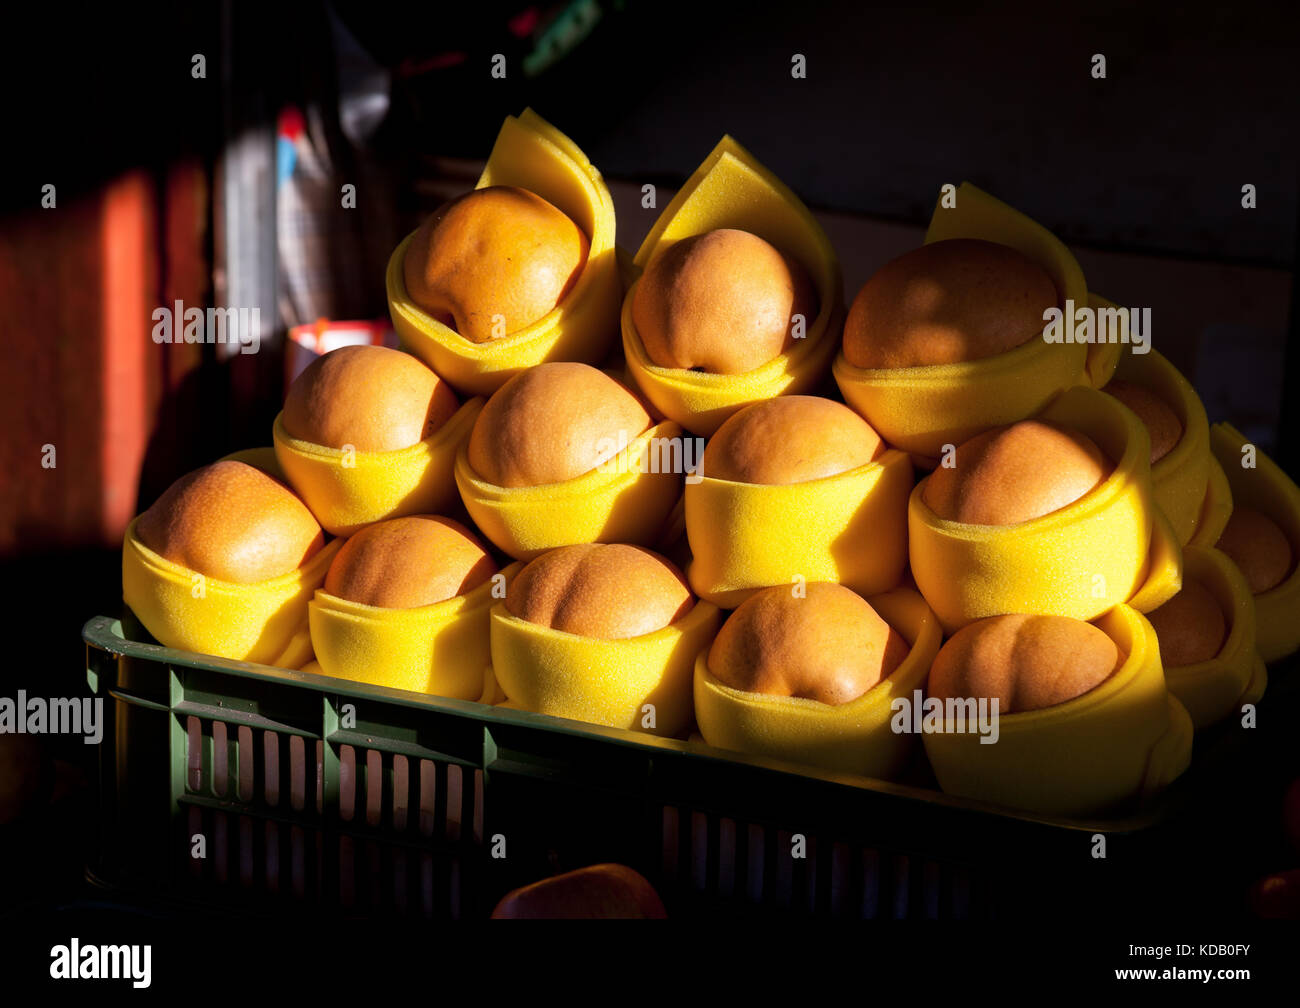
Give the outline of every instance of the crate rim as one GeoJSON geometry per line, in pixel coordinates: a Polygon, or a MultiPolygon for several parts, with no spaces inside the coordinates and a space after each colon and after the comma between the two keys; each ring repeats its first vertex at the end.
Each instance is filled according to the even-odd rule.
{"type": "Polygon", "coordinates": [[[409,708],[469,719],[490,728],[495,725],[543,731],[640,750],[649,757],[659,752],[724,764],[738,764],[753,769],[860,792],[870,792],[929,807],[946,808],[963,814],[990,817],[1008,826],[1018,825],[1074,832],[1114,835],[1140,834],[1163,824],[1180,804],[1194,766],[1140,809],[1117,817],[1070,818],[1050,816],[944,793],[938,790],[863,776],[818,769],[782,760],[716,748],[705,743],[663,737],[540,714],[329,677],[323,675],[206,655],[125,638],[119,618],[96,614],[82,626],[83,642],[115,657],[139,658],[202,671],[215,672],[271,683],[296,685],[323,694],[389,702],[409,708]]]}

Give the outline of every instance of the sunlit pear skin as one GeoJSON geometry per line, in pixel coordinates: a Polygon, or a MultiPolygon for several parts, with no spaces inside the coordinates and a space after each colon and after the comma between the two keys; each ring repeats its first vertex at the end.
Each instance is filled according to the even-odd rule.
{"type": "Polygon", "coordinates": [[[1104,481],[1113,467],[1089,436],[1041,421],[1029,420],[982,433],[956,447],[955,465],[938,467],[927,479],[922,498],[936,515],[946,520],[978,525],[1007,526],[1040,517],[1070,505],[1104,481]]]}
{"type": "Polygon", "coordinates": [[[543,198],[520,187],[492,186],[474,190],[445,204],[421,225],[412,240],[403,262],[405,285],[412,302],[471,342],[484,343],[528,327],[556,308],[577,280],[589,252],[589,237],[567,216],[543,198]]]}
{"type": "Polygon", "coordinates": [[[295,379],[286,397],[282,420],[287,435],[305,442],[335,449],[350,445],[358,451],[381,452],[405,449],[435,434],[455,413],[460,405],[450,386],[415,356],[389,348],[373,346],[350,346],[337,349],[318,357],[295,379]]]}
{"type": "Polygon", "coordinates": [[[942,646],[930,670],[928,695],[941,700],[967,698],[997,700],[999,715],[1049,708],[1084,695],[1110,677],[1126,657],[1107,634],[1091,624],[1064,616],[1012,614],[985,618],[961,629],[942,646]]]}
{"type": "Polygon", "coordinates": [[[521,487],[557,483],[588,473],[616,453],[618,444],[633,441],[651,426],[651,417],[642,404],[626,387],[592,366],[574,362],[543,363],[514,376],[492,395],[475,422],[468,446],[468,464],[480,478],[500,487],[521,487]]]}
{"type": "Polygon", "coordinates": [[[825,478],[863,466],[879,457],[887,446],[866,421],[840,402],[813,396],[781,396],[748,406],[727,419],[708,441],[702,460],[702,473],[712,478],[759,485],[787,485],[825,478]]]}
{"type": "Polygon", "coordinates": [[[708,668],[717,679],[736,690],[773,696],[800,697],[836,706],[858,698],[891,674],[906,657],[909,647],[901,635],[884,621],[867,602],[847,588],[833,583],[816,582],[806,585],[805,593],[797,596],[786,586],[771,587],[750,597],[735,610],[721,628],[708,654],[708,668]]]}
{"type": "Polygon", "coordinates": [[[506,609],[522,620],[580,636],[607,639],[624,639],[652,633],[681,619],[695,602],[682,573],[662,556],[643,548],[621,544],[582,544],[555,549],[532,560],[516,577],[506,593],[506,609]]]}
{"type": "Polygon", "coordinates": [[[434,515],[414,515],[371,524],[349,537],[330,565],[323,590],[340,598],[379,608],[407,609],[427,606],[468,593],[497,573],[497,566],[475,535],[458,521],[434,515]]]}
{"type": "Polygon", "coordinates": [[[135,535],[144,546],[176,564],[217,580],[240,584],[251,584],[276,578],[296,570],[321,549],[325,541],[321,526],[302,502],[286,485],[242,461],[224,460],[196,470],[173,483],[137,521],[135,535]]]}
{"type": "Polygon", "coordinates": [[[862,287],[850,307],[845,323],[843,349],[847,362],[858,368],[887,369],[950,364],[993,356],[1021,345],[1044,331],[1044,311],[1057,305],[1058,292],[1049,274],[1038,264],[1011,247],[979,239],[952,239],[925,244],[885,264],[862,287]]]}
{"type": "Polygon", "coordinates": [[[719,229],[680,240],[653,257],[638,283],[633,301],[633,320],[650,360],[661,367],[698,370],[719,374],[738,374],[754,370],[792,348],[795,341],[793,317],[802,314],[806,328],[817,315],[816,292],[804,268],[760,237],[738,229],[719,229]]]}

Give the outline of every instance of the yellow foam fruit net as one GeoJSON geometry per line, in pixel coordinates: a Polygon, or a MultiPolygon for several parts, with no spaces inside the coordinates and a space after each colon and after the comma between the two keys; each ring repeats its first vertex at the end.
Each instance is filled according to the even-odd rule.
{"type": "Polygon", "coordinates": [[[308,608],[311,639],[322,674],[354,681],[465,700],[479,700],[485,693],[485,667],[490,663],[489,614],[492,605],[522,565],[517,563],[463,595],[421,607],[397,609],[358,604],[318,589],[308,608]]]}
{"type": "Polygon", "coordinates": [[[465,402],[447,422],[427,438],[407,448],[384,452],[345,451],[293,438],[284,429],[282,412],[274,421],[273,437],[277,459],[292,486],[327,532],[346,537],[366,525],[386,519],[417,514],[441,513],[457,497],[453,471],[457,450],[466,441],[485,400],[476,398],[465,402]]]}
{"type": "Polygon", "coordinates": [[[597,639],[562,632],[517,618],[499,601],[491,611],[491,668],[509,707],[596,724],[672,737],[684,734],[692,719],[692,675],[696,656],[711,643],[719,622],[719,609],[705,601],[697,601],[690,611],[675,623],[648,634],[626,639],[597,639]]]}
{"type": "Polygon", "coordinates": [[[798,576],[809,582],[829,581],[844,584],[862,596],[878,594],[899,585],[907,559],[906,503],[912,487],[912,464],[906,453],[891,449],[872,462],[837,475],[790,485],[758,485],[711,478],[705,473],[697,483],[688,479],[684,493],[686,527],[693,558],[686,569],[692,588],[700,596],[724,608],[734,608],[760,588],[789,584],[798,576]]]}
{"type": "MultiPolygon", "coordinates": [[[[1300,489],[1276,463],[1255,447],[1253,454],[1254,468],[1242,464],[1251,460],[1251,453],[1242,450],[1250,444],[1240,432],[1227,423],[1217,423],[1211,429],[1211,448],[1226,474],[1234,504],[1259,510],[1277,523],[1291,544],[1293,560],[1300,556],[1300,489]]],[[[1255,596],[1257,645],[1259,653],[1265,662],[1273,662],[1294,653],[1300,645],[1300,564],[1293,562],[1292,572],[1277,586],[1255,596]]]]}
{"type": "Polygon", "coordinates": [[[251,466],[271,476],[284,484],[289,485],[289,481],[278,461],[275,450],[272,446],[266,446],[241,450],[224,456],[220,461],[239,461],[251,466]]]}
{"type": "Polygon", "coordinates": [[[679,425],[667,420],[647,430],[598,467],[570,480],[530,487],[501,487],[481,479],[468,464],[468,443],[463,444],[455,462],[455,478],[467,511],[480,531],[498,547],[516,559],[528,559],[550,549],[573,544],[597,542],[649,545],[660,535],[682,492],[681,454],[685,449],[679,425]]]}
{"type": "Polygon", "coordinates": [[[1197,582],[1208,590],[1223,611],[1228,632],[1218,654],[1207,660],[1180,666],[1164,665],[1167,687],[1185,706],[1196,728],[1200,729],[1231,714],[1243,704],[1256,702],[1263,694],[1267,684],[1266,668],[1256,649],[1256,624],[1254,599],[1244,577],[1227,556],[1216,549],[1192,546],[1184,549],[1184,582],[1197,582]]]}
{"type": "MultiPolygon", "coordinates": [[[[1110,379],[1122,346],[1111,343],[1048,343],[1038,333],[1018,347],[1001,354],[973,361],[892,369],[862,369],[849,364],[841,351],[832,370],[847,404],[864,417],[887,442],[912,454],[920,465],[931,468],[942,455],[944,444],[957,444],[990,427],[1017,422],[1039,412],[1059,391],[1079,383],[1098,387],[1110,379]]],[[[1090,298],[1081,268],[1066,246],[1042,226],[967,182],[957,188],[955,208],[936,207],[924,242],[961,238],[984,239],[1014,248],[1041,265],[1053,279],[1064,310],[1067,298],[1077,307],[1099,308],[1103,302],[1090,298]]]]}
{"type": "Polygon", "coordinates": [[[1077,386],[1062,393],[1038,416],[1089,436],[1115,465],[1102,483],[1066,507],[1029,521],[1007,526],[974,525],[940,519],[921,498],[929,476],[918,483],[909,500],[909,554],[913,578],[948,633],[982,617],[1011,613],[1056,614],[1089,621],[1122,601],[1145,613],[1164,603],[1181,588],[1181,552],[1167,519],[1154,507],[1149,472],[1149,435],[1136,416],[1109,396],[1089,387],[1077,386]]]}
{"type": "Polygon", "coordinates": [[[391,255],[385,278],[392,323],[403,345],[464,394],[488,396],[516,373],[545,361],[578,361],[596,363],[605,357],[616,335],[622,286],[615,250],[615,217],[612,199],[599,171],[570,139],[528,108],[518,117],[506,117],[477,187],[510,186],[526,189],[547,200],[574,221],[589,238],[589,256],[571,290],[550,313],[528,326],[482,344],[475,344],[421,310],[409,297],[404,283],[403,262],[414,233],[407,236],[391,255]]]}
{"type": "Polygon", "coordinates": [[[747,405],[783,394],[794,394],[812,390],[823,377],[837,346],[843,315],[843,290],[838,260],[825,232],[794,193],[729,136],[724,137],[662,212],[635,256],[634,265],[638,278],[653,257],[681,239],[725,228],[749,231],[800,263],[808,272],[819,296],[819,311],[792,349],[750,372],[728,375],[657,366],[649,358],[631,317],[635,281],[624,299],[621,321],[623,345],[628,372],[647,398],[664,415],[696,434],[710,437],[727,417],[747,405]]]}
{"type": "Polygon", "coordinates": [[[777,758],[829,770],[888,779],[899,774],[916,739],[910,734],[895,732],[890,726],[895,698],[913,699],[913,691],[922,687],[942,641],[937,619],[920,595],[909,589],[898,589],[866,599],[876,612],[907,641],[910,651],[894,672],[860,697],[840,705],[829,705],[808,698],[771,696],[734,689],[718,680],[709,669],[705,650],[695,662],[694,687],[696,716],[701,734],[710,746],[777,758]]]}
{"type": "Polygon", "coordinates": [[[1203,404],[1192,385],[1169,361],[1155,350],[1142,354],[1124,352],[1114,377],[1147,389],[1169,406],[1181,423],[1183,432],[1177,444],[1150,468],[1155,500],[1168,519],[1180,544],[1186,545],[1192,540],[1203,520],[1209,520],[1212,526],[1205,532],[1216,542],[1228,517],[1206,508],[1212,460],[1209,444],[1209,425],[1203,404]]]}
{"type": "Polygon", "coordinates": [[[1187,545],[1213,547],[1217,542],[1230,518],[1233,506],[1231,489],[1223,468],[1212,453],[1209,462],[1206,495],[1197,525],[1187,545]]]}
{"type": "Polygon", "coordinates": [[[307,605],[313,593],[323,582],[330,563],[341,545],[341,540],[330,541],[298,569],[269,580],[243,585],[208,577],[164,558],[144,545],[136,536],[137,516],[126,530],[123,548],[123,598],[145,628],[164,646],[231,659],[297,669],[313,658],[307,623],[307,605]]]}
{"type": "Polygon", "coordinates": [[[1155,632],[1145,617],[1127,605],[1119,605],[1094,622],[1115,641],[1126,658],[1109,679],[1078,698],[1040,710],[999,715],[997,743],[984,744],[979,733],[957,731],[958,725],[944,718],[944,731],[924,733],[924,747],[943,791],[1046,815],[1085,816],[1109,810],[1129,800],[1152,796],[1177,778],[1189,766],[1194,728],[1184,705],[1166,689],[1155,632]]]}

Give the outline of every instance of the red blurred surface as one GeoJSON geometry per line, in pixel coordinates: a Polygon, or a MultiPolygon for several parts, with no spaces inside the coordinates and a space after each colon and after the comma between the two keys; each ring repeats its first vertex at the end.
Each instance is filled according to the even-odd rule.
{"type": "Polygon", "coordinates": [[[199,367],[203,347],[178,344],[159,346],[151,341],[152,311],[177,299],[204,305],[211,282],[207,247],[208,182],[202,165],[178,161],[160,177],[144,170],[130,171],[55,209],[37,209],[0,220],[0,302],[5,308],[0,330],[10,379],[0,405],[0,535],[0,554],[29,553],[57,547],[115,546],[136,509],[141,476],[170,482],[186,458],[188,430],[160,416],[159,405],[199,367]],[[54,445],[56,467],[42,468],[45,445],[54,445]],[[155,474],[144,473],[146,451],[155,474]]]}

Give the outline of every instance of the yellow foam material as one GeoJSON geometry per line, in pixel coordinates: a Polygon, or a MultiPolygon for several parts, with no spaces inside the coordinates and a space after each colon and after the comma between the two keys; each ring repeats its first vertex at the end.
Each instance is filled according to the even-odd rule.
{"type": "MultiPolygon", "coordinates": [[[[1300,489],[1275,462],[1257,449],[1255,469],[1243,468],[1242,447],[1248,443],[1242,434],[1226,422],[1211,427],[1211,448],[1223,469],[1231,488],[1232,499],[1238,505],[1257,509],[1277,523],[1291,543],[1294,558],[1300,558],[1300,489]]],[[[1300,563],[1296,563],[1288,577],[1274,588],[1255,596],[1257,645],[1264,662],[1275,662],[1300,648],[1300,563]]]]}
{"type": "Polygon", "coordinates": [[[1250,694],[1257,700],[1267,682],[1266,674],[1260,679],[1258,669],[1261,663],[1256,650],[1256,623],[1254,599],[1242,574],[1225,554],[1212,548],[1186,547],[1183,554],[1185,565],[1184,580],[1199,582],[1210,592],[1223,611],[1228,631],[1218,654],[1211,659],[1183,666],[1165,666],[1167,688],[1183,703],[1198,730],[1237,711],[1250,694]]]}
{"type": "Polygon", "coordinates": [[[508,583],[522,566],[517,562],[504,570],[505,581],[491,579],[463,595],[429,605],[406,609],[383,608],[358,603],[318,590],[308,608],[311,637],[317,659],[324,674],[354,681],[465,700],[478,700],[486,693],[484,668],[490,663],[489,612],[495,599],[501,597],[501,585],[508,583]]]}
{"type": "Polygon", "coordinates": [[[1190,382],[1165,358],[1155,350],[1139,355],[1127,350],[1121,356],[1115,377],[1147,389],[1168,405],[1182,424],[1183,433],[1177,444],[1150,468],[1156,503],[1169,519],[1180,545],[1191,541],[1203,516],[1210,472],[1209,424],[1203,404],[1190,382]]]}
{"type": "Polygon", "coordinates": [[[818,316],[807,323],[806,333],[791,350],[756,369],[739,375],[712,374],[693,370],[659,367],[649,359],[631,317],[635,281],[624,299],[621,321],[623,346],[629,375],[660,412],[694,433],[709,437],[727,417],[749,404],[783,394],[796,394],[813,389],[824,375],[837,346],[843,319],[843,290],[838,259],[822,227],[793,192],[730,136],[724,137],[659,216],[633,260],[638,276],[656,254],[682,239],[727,227],[752,232],[801,264],[808,272],[819,297],[818,316]]]}
{"type": "Polygon", "coordinates": [[[1268,680],[1266,663],[1256,650],[1255,662],[1251,680],[1240,700],[1241,705],[1255,704],[1263,695],[1266,690],[1268,680]]]}
{"type": "Polygon", "coordinates": [[[908,589],[898,589],[867,599],[885,621],[906,639],[910,652],[890,676],[858,698],[841,705],[830,705],[806,698],[771,696],[734,689],[718,680],[707,667],[707,651],[700,654],[695,664],[694,687],[696,717],[702,737],[713,747],[778,758],[830,770],[888,779],[898,775],[915,740],[912,735],[894,732],[890,726],[892,701],[899,696],[911,700],[914,691],[923,685],[942,640],[937,619],[920,595],[908,589]]]}
{"type": "MultiPolygon", "coordinates": [[[[1080,383],[1095,386],[1109,380],[1120,352],[1117,344],[1048,343],[1036,335],[1020,346],[996,356],[951,364],[889,369],[856,368],[839,353],[832,370],[847,404],[865,418],[887,442],[912,454],[919,464],[931,469],[941,456],[944,444],[958,444],[991,427],[1017,422],[1038,412],[1061,390],[1080,383]]],[[[1062,303],[1071,298],[1076,306],[1103,304],[1089,295],[1081,268],[1069,250],[1041,225],[970,184],[964,182],[957,190],[955,208],[936,206],[925,241],[970,238],[990,240],[1016,249],[1040,264],[1053,279],[1062,303]]]]}
{"type": "Polygon", "coordinates": [[[276,456],[290,483],[324,528],[334,535],[346,536],[376,521],[416,514],[441,513],[456,497],[453,469],[457,451],[467,439],[484,402],[481,398],[466,401],[442,427],[414,446],[387,452],[347,452],[290,437],[283,427],[283,412],[275,417],[273,432],[276,456]]]}
{"type": "Polygon", "coordinates": [[[595,542],[649,545],[656,541],[681,495],[683,475],[679,472],[653,470],[671,468],[662,449],[682,434],[680,426],[667,420],[641,434],[607,462],[571,480],[531,487],[503,488],[479,478],[469,464],[467,441],[461,448],[455,463],[455,478],[467,510],[479,530],[498,547],[516,559],[529,559],[558,546],[595,542]]]}
{"type": "Polygon", "coordinates": [[[275,450],[272,446],[267,446],[241,450],[224,456],[220,461],[240,461],[269,475],[287,485],[289,482],[276,457],[275,450]]]}
{"type": "Polygon", "coordinates": [[[1047,815],[1084,816],[1099,813],[1127,800],[1146,797],[1164,788],[1186,770],[1191,758],[1193,723],[1182,703],[1166,689],[1155,632],[1148,621],[1133,608],[1121,604],[1095,622],[1128,657],[1108,680],[1078,698],[1045,709],[999,715],[997,743],[982,745],[978,733],[949,731],[923,734],[924,747],[943,791],[1047,815]]]}
{"type": "Polygon", "coordinates": [[[1088,621],[1123,601],[1147,612],[1166,601],[1181,588],[1181,555],[1167,520],[1154,506],[1149,473],[1149,435],[1136,416],[1108,395],[1083,385],[1063,391],[1039,416],[1088,435],[1116,465],[1101,484],[1070,505],[1042,517],[1010,526],[983,526],[939,519],[921,498],[928,477],[918,483],[909,500],[909,556],[913,578],[948,633],[985,616],[1012,613],[1057,614],[1088,621]]]}
{"type": "Polygon", "coordinates": [[[1210,454],[1206,495],[1195,531],[1187,545],[1214,547],[1230,519],[1233,506],[1231,488],[1223,469],[1216,458],[1210,454]]]}
{"type": "Polygon", "coordinates": [[[483,687],[479,702],[490,705],[503,705],[507,698],[496,677],[490,662],[483,669],[483,687]]]}
{"type": "Polygon", "coordinates": [[[573,220],[590,239],[588,258],[571,290],[553,310],[531,325],[482,344],[475,344],[424,312],[407,296],[402,265],[414,232],[398,245],[387,266],[386,283],[391,319],[403,345],[464,394],[489,396],[515,373],[545,361],[599,362],[608,353],[616,332],[622,284],[615,251],[615,217],[612,199],[599,171],[569,138],[528,108],[518,117],[506,117],[477,188],[505,185],[526,189],[546,199],[573,220]]]}
{"type": "MultiPolygon", "coordinates": [[[[1114,343],[1102,343],[1089,345],[1085,366],[1085,371],[1079,383],[1095,388],[1102,388],[1114,376],[1125,349],[1124,344],[1114,343]]],[[[1088,303],[1095,313],[1104,308],[1118,307],[1103,297],[1090,292],[1088,296],[1088,303]]]]}
{"type": "Polygon", "coordinates": [[[314,591],[322,584],[329,565],[342,540],[330,541],[297,570],[262,582],[243,585],[203,576],[154,552],[136,538],[137,516],[124,534],[122,577],[124,600],[150,634],[165,646],[231,659],[298,669],[313,657],[307,627],[307,605],[314,591]]]}
{"type": "Polygon", "coordinates": [[[654,541],[657,552],[662,552],[679,544],[686,534],[684,494],[678,500],[669,514],[654,541]]]}
{"type": "Polygon", "coordinates": [[[704,477],[697,483],[687,483],[684,491],[686,528],[693,558],[686,571],[695,594],[730,610],[761,588],[790,584],[797,575],[809,582],[841,582],[862,596],[876,595],[899,585],[907,559],[906,505],[912,486],[912,463],[905,453],[891,449],[876,460],[839,475],[788,485],[757,485],[704,477]]]}
{"type": "Polygon", "coordinates": [[[696,655],[710,645],[718,627],[720,611],[708,602],[698,601],[682,619],[657,631],[632,638],[612,640],[583,637],[534,624],[513,616],[500,601],[491,611],[491,651],[493,672],[508,701],[502,706],[629,730],[640,730],[671,737],[683,735],[692,719],[692,674],[696,655]],[[645,704],[654,704],[655,727],[643,727],[645,704]]]}

